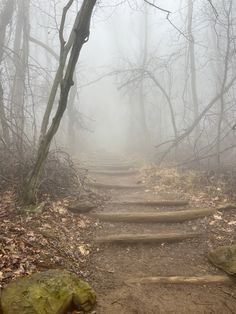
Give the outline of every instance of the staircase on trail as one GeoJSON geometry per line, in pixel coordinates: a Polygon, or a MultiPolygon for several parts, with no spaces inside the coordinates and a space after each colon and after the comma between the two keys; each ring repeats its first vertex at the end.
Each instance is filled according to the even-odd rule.
{"type": "Polygon", "coordinates": [[[88,215],[99,220],[100,225],[93,240],[97,250],[94,262],[96,270],[94,274],[95,289],[97,282],[101,296],[98,307],[98,313],[148,313],[187,313],[191,311],[195,313],[207,313],[205,304],[210,297],[215,303],[209,306],[209,313],[216,313],[220,309],[225,310],[220,301],[222,294],[216,284],[232,285],[232,280],[228,276],[217,272],[206,260],[204,255],[207,250],[207,228],[203,221],[215,213],[215,208],[200,208],[192,207],[186,199],[173,193],[155,194],[141,181],[138,162],[115,156],[95,156],[85,163],[91,178],[90,187],[106,193],[110,196],[110,200],[106,202],[102,208],[91,211],[88,215]],[[192,292],[192,299],[185,300],[189,290],[189,285],[194,286],[192,292]],[[207,291],[207,295],[201,292],[199,287],[211,286],[207,291]],[[159,296],[164,294],[165,298],[161,301],[159,296]],[[172,284],[171,290],[165,287],[172,284]],[[150,295],[152,295],[152,304],[150,304],[150,295]],[[140,306],[142,310],[136,311],[140,306]],[[180,311],[175,311],[177,306],[180,311]],[[175,287],[181,285],[181,289],[175,287]],[[101,289],[101,282],[104,282],[101,289]]]}

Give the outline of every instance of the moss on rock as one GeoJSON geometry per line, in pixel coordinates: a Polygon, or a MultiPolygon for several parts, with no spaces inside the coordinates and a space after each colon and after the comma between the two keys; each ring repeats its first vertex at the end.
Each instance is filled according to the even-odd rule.
{"type": "Polygon", "coordinates": [[[96,301],[96,296],[94,290],[85,282],[81,280],[73,273],[63,270],[50,270],[48,271],[34,274],[30,276],[19,279],[11,283],[4,288],[2,292],[1,298],[2,314],[65,314],[69,310],[82,310],[86,312],[92,309],[96,301]]]}
{"type": "Polygon", "coordinates": [[[214,265],[223,270],[227,273],[231,275],[235,275],[236,273],[236,245],[231,245],[233,246],[223,246],[216,249],[209,253],[208,256],[209,259],[214,265]]]}

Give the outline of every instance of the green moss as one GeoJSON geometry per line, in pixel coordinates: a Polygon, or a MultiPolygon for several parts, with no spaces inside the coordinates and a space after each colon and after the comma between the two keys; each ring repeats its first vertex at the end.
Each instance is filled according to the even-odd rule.
{"type": "Polygon", "coordinates": [[[231,245],[233,246],[223,246],[216,249],[208,254],[208,257],[209,259],[214,265],[223,270],[227,273],[233,275],[235,275],[236,273],[236,245],[231,245]]]}
{"type": "Polygon", "coordinates": [[[59,270],[51,270],[44,272],[35,274],[31,276],[23,278],[11,283],[5,288],[3,290],[1,299],[3,314],[64,314],[69,308],[87,311],[91,310],[96,301],[96,295],[92,288],[85,282],[81,280],[74,274],[67,271],[59,270]]]}

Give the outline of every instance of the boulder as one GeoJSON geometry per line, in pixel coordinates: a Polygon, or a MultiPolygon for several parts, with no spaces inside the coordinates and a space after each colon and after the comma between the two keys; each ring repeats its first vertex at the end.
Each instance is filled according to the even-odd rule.
{"type": "Polygon", "coordinates": [[[236,245],[231,245],[233,246],[223,246],[216,249],[209,253],[208,256],[209,259],[214,265],[223,270],[227,273],[231,275],[235,275],[236,273],[236,245]]]}
{"type": "Polygon", "coordinates": [[[80,310],[87,312],[92,309],[96,301],[96,296],[94,290],[85,282],[81,280],[73,273],[63,270],[48,270],[48,271],[37,273],[27,277],[21,278],[9,284],[2,290],[1,299],[2,314],[65,314],[71,310],[80,310]]]}

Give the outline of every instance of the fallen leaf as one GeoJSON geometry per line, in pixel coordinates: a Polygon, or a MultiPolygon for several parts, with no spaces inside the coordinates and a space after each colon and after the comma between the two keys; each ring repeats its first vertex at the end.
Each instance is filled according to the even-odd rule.
{"type": "Polygon", "coordinates": [[[89,253],[89,249],[88,251],[84,245],[80,245],[82,246],[79,246],[79,249],[82,256],[86,256],[89,255],[90,251],[89,253]]]}
{"type": "Polygon", "coordinates": [[[236,221],[230,221],[232,222],[228,222],[228,225],[236,225],[236,221]]]}
{"type": "Polygon", "coordinates": [[[213,215],[214,219],[218,220],[222,220],[222,216],[218,214],[215,214],[213,215]]]}

